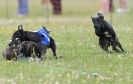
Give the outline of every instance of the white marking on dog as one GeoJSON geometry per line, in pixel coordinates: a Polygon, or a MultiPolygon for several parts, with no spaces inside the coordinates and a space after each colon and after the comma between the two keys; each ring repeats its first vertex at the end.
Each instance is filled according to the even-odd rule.
{"type": "Polygon", "coordinates": [[[18,40],[20,38],[17,38],[14,40],[18,40]]]}
{"type": "Polygon", "coordinates": [[[111,37],[113,35],[109,35],[109,32],[104,32],[105,36],[107,37],[111,37]]]}

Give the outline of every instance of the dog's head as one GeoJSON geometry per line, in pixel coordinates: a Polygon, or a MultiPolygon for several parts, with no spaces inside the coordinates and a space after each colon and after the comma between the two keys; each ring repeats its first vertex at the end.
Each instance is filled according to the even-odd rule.
{"type": "Polygon", "coordinates": [[[92,21],[94,25],[94,28],[97,29],[101,28],[103,25],[104,17],[101,13],[97,13],[98,16],[96,17],[91,17],[92,21]]]}
{"type": "Polygon", "coordinates": [[[24,37],[24,31],[22,25],[19,25],[18,28],[18,30],[13,33],[12,39],[10,43],[9,42],[9,46],[15,45],[14,44],[14,42],[18,39],[20,39],[22,41],[24,37]]]}

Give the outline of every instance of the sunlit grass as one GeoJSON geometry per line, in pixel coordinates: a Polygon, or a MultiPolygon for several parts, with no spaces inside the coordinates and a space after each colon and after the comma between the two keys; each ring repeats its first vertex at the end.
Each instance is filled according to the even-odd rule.
{"type": "MultiPolygon", "coordinates": [[[[9,20],[0,20],[0,54],[1,52],[0,59],[0,83],[15,84],[71,84],[101,84],[101,83],[105,84],[109,83],[110,84],[133,84],[133,65],[132,67],[133,61],[133,41],[132,34],[133,29],[132,18],[133,20],[132,14],[131,7],[129,12],[124,14],[119,14],[115,13],[113,16],[113,25],[119,39],[127,54],[115,53],[107,53],[100,49],[98,45],[98,39],[95,34],[93,26],[90,17],[95,15],[98,10],[99,4],[96,0],[86,0],[75,2],[76,0],[72,0],[70,4],[70,0],[64,0],[63,5],[64,3],[64,11],[63,15],[59,16],[50,16],[49,21],[43,18],[43,15],[38,16],[33,12],[37,11],[32,11],[30,16],[26,18],[13,18],[9,20]],[[51,32],[51,36],[55,39],[57,46],[57,57],[61,56],[64,57],[57,60],[53,60],[52,51],[48,50],[46,55],[47,59],[39,63],[35,62],[29,62],[25,60],[13,61],[7,61],[3,59],[2,54],[3,50],[7,47],[9,41],[14,31],[17,30],[17,26],[20,24],[23,24],[25,30],[32,31],[36,31],[39,27],[43,25],[47,27],[51,32]],[[73,8],[68,5],[73,5],[74,1],[75,3],[73,8]],[[83,5],[87,3],[89,5],[83,5]]],[[[33,0],[34,3],[30,3],[32,7],[37,1],[33,0]]],[[[109,15],[107,15],[106,18],[109,22],[109,15]]],[[[1,13],[0,17],[4,17],[1,13]]],[[[13,5],[12,10],[15,10],[13,5]]],[[[38,1],[36,5],[40,4],[38,1]]],[[[38,11],[40,10],[34,9],[38,11]]],[[[12,13],[11,14],[12,17],[12,13]]]]}

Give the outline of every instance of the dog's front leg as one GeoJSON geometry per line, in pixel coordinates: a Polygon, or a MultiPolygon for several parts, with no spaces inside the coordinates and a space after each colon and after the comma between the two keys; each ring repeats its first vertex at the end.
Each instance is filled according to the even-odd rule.
{"type": "Polygon", "coordinates": [[[111,44],[112,48],[112,50],[117,51],[115,52],[119,52],[121,51],[116,48],[117,44],[114,40],[111,44]]]}
{"type": "Polygon", "coordinates": [[[109,46],[105,38],[99,38],[99,44],[100,48],[104,50],[105,51],[110,52],[108,49],[109,46]]]}

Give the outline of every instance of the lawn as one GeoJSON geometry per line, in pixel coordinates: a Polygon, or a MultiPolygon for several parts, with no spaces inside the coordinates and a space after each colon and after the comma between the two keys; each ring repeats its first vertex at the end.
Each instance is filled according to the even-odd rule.
{"type": "MultiPolygon", "coordinates": [[[[98,43],[98,39],[95,35],[93,25],[91,21],[91,16],[95,16],[95,14],[98,10],[99,4],[97,0],[63,0],[63,15],[57,16],[50,14],[49,20],[43,13],[41,7],[41,3],[36,0],[31,0],[34,2],[30,2],[30,13],[27,17],[21,18],[16,16],[16,9],[17,5],[16,0],[12,0],[12,2],[8,3],[10,7],[9,10],[9,20],[6,19],[6,13],[4,5],[4,0],[1,0],[0,6],[0,54],[1,52],[0,59],[0,84],[132,84],[133,82],[133,37],[132,39],[133,33],[133,26],[132,22],[133,18],[132,12],[133,14],[133,1],[129,0],[129,11],[123,14],[115,13],[113,15],[113,23],[112,23],[121,43],[126,52],[125,54],[121,53],[109,53],[105,52],[99,48],[98,43]],[[57,55],[58,57],[62,56],[62,58],[55,60],[53,58],[51,50],[48,50],[46,55],[47,59],[39,63],[34,61],[33,62],[29,62],[25,60],[11,61],[6,61],[2,56],[2,51],[6,48],[13,33],[17,28],[18,24],[23,24],[25,30],[32,31],[36,30],[43,25],[47,27],[51,32],[51,36],[55,39],[57,46],[57,55]]],[[[109,16],[108,14],[104,17],[109,21],[109,16]]],[[[117,2],[115,5],[117,6],[117,2]]]]}

